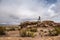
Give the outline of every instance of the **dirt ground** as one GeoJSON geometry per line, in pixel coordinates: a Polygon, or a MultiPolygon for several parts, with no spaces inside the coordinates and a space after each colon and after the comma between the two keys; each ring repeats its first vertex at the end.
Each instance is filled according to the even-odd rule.
{"type": "MultiPolygon", "coordinates": [[[[11,31],[7,32],[7,36],[3,37],[0,37],[0,40],[60,40],[60,36],[55,36],[51,37],[45,36],[43,37],[39,36],[39,35],[33,38],[31,37],[20,37],[19,35],[19,31],[17,30],[15,31],[11,31]]],[[[37,29],[39,30],[40,29],[42,28],[37,29]]],[[[40,31],[38,31],[38,32],[39,32],[40,31]]]]}
{"type": "Polygon", "coordinates": [[[33,38],[29,37],[0,37],[0,40],[60,40],[60,36],[56,36],[58,37],[37,37],[33,38]]]}
{"type": "Polygon", "coordinates": [[[44,36],[44,37],[39,36],[39,35],[33,38],[31,37],[20,37],[19,35],[19,31],[11,31],[7,32],[7,34],[9,36],[5,37],[0,37],[0,40],[60,40],[60,36],[49,37],[47,36],[48,37],[44,36]]]}

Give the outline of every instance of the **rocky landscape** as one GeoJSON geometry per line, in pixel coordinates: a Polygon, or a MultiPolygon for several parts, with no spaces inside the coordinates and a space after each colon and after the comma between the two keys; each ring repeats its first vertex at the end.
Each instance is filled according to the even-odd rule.
{"type": "Polygon", "coordinates": [[[53,21],[48,20],[46,21],[28,21],[20,23],[20,25],[12,26],[2,26],[4,27],[0,26],[0,40],[60,40],[60,23],[57,23],[53,21]]]}

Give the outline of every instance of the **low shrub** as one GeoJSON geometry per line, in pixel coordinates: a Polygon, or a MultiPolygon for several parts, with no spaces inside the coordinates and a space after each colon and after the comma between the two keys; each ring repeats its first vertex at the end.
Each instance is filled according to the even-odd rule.
{"type": "Polygon", "coordinates": [[[11,31],[15,31],[15,28],[11,27],[13,28],[10,28],[11,31]]]}
{"type": "Polygon", "coordinates": [[[23,37],[34,37],[35,36],[34,32],[33,32],[26,30],[21,30],[20,32],[20,36],[23,37]]]}
{"type": "Polygon", "coordinates": [[[4,27],[0,27],[0,37],[2,35],[6,35],[5,30],[5,28],[4,27]]]}
{"type": "Polygon", "coordinates": [[[52,36],[58,36],[58,32],[55,30],[50,31],[49,29],[49,35],[52,36]]]}
{"type": "Polygon", "coordinates": [[[27,30],[31,31],[32,32],[37,32],[37,28],[28,28],[27,30]]]}
{"type": "Polygon", "coordinates": [[[54,27],[58,34],[60,34],[60,27],[54,27]]]}
{"type": "Polygon", "coordinates": [[[11,27],[13,28],[6,29],[6,31],[15,31],[15,28],[11,27]]]}

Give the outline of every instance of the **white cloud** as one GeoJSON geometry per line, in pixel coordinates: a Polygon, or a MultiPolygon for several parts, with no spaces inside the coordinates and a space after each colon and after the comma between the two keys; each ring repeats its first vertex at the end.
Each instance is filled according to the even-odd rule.
{"type": "Polygon", "coordinates": [[[12,22],[17,22],[18,21],[18,22],[22,20],[27,20],[27,19],[37,19],[38,16],[41,16],[44,21],[45,19],[52,19],[52,17],[60,13],[59,10],[60,7],[57,6],[60,5],[58,2],[57,3],[52,3],[52,4],[48,5],[44,3],[44,0],[2,0],[2,2],[0,3],[0,18],[1,18],[0,20],[2,20],[2,22],[0,22],[1,24],[2,22],[11,22],[12,23],[12,22]],[[53,8],[55,9],[53,10],[53,8]],[[9,21],[6,20],[9,20],[9,21]],[[58,11],[56,12],[56,11],[58,11]],[[57,9],[57,10],[56,9],[57,9]]]}
{"type": "Polygon", "coordinates": [[[50,17],[54,16],[55,14],[54,10],[51,9],[55,7],[55,4],[53,4],[48,8],[48,12],[50,15],[50,17]]]}

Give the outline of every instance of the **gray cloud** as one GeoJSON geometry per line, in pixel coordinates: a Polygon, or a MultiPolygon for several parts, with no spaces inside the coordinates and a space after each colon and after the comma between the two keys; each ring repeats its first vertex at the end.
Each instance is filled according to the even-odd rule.
{"type": "Polygon", "coordinates": [[[59,3],[60,1],[59,2],[56,0],[52,0],[54,1],[50,0],[46,1],[47,0],[2,0],[0,4],[0,18],[1,22],[0,23],[16,23],[27,20],[35,20],[39,17],[37,16],[41,16],[42,18],[42,20],[51,19],[51,20],[55,20],[56,19],[51,17],[56,17],[56,14],[57,16],[60,12],[59,13],[59,9],[58,5],[60,5],[59,3]]]}

